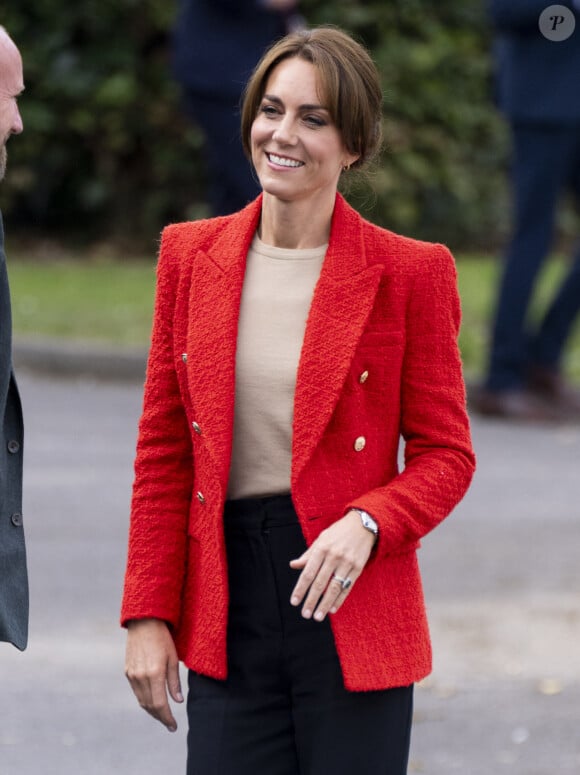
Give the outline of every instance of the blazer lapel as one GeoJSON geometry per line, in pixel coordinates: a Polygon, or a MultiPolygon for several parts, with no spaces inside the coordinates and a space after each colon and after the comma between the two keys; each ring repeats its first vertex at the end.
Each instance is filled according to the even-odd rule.
{"type": "MultiPolygon", "coordinates": [[[[311,455],[333,413],[357,345],[373,305],[383,270],[383,265],[367,266],[362,235],[362,219],[338,194],[336,202],[328,250],[312,301],[298,368],[294,407],[292,454],[292,480],[293,484],[311,455]]],[[[225,219],[222,230],[207,250],[194,250],[191,257],[191,279],[186,313],[188,320],[186,352],[188,356],[188,380],[194,413],[224,491],[227,487],[231,455],[235,391],[235,363],[239,312],[247,253],[257,227],[261,211],[261,196],[238,215],[225,219]]]]}
{"type": "Polygon", "coordinates": [[[358,342],[372,308],[383,270],[383,265],[367,266],[362,231],[362,218],[338,195],[336,201],[328,249],[311,305],[298,369],[294,408],[292,456],[292,482],[293,486],[320,439],[331,417],[337,402],[358,342]]]}
{"type": "Polygon", "coordinates": [[[232,441],[235,391],[235,363],[239,310],[247,253],[256,229],[261,210],[261,197],[237,215],[225,220],[221,231],[215,238],[207,251],[199,250],[192,257],[192,270],[187,314],[189,319],[187,335],[188,379],[196,420],[201,427],[205,444],[215,464],[224,492],[228,481],[232,441]]]}

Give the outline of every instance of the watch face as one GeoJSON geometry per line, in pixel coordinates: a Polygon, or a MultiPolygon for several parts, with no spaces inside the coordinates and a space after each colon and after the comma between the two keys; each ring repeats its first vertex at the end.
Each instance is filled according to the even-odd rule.
{"type": "Polygon", "coordinates": [[[365,528],[371,531],[376,534],[378,533],[378,527],[374,519],[367,514],[362,511],[361,516],[362,522],[365,528]]]}

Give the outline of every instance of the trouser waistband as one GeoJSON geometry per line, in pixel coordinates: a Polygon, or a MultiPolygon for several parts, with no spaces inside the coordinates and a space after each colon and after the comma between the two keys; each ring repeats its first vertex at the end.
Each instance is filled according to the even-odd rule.
{"type": "Polygon", "coordinates": [[[298,523],[298,518],[289,493],[255,498],[255,497],[230,500],[225,503],[224,512],[224,522],[227,527],[237,527],[245,529],[260,529],[298,523]]]}

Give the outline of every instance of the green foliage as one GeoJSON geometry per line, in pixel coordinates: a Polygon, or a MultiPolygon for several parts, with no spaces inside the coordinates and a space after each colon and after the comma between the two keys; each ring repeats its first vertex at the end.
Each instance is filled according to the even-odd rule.
{"type": "MultiPolygon", "coordinates": [[[[2,185],[2,207],[11,224],[99,239],[150,240],[166,222],[205,214],[202,137],[181,115],[177,90],[168,68],[169,38],[176,3],[163,0],[15,0],[7,0],[0,18],[24,53],[26,90],[20,101],[26,133],[10,142],[9,174],[2,185]]],[[[382,225],[422,238],[446,241],[453,245],[486,245],[495,240],[505,224],[505,187],[502,168],[506,155],[506,133],[492,106],[490,92],[490,41],[480,0],[406,0],[400,3],[393,0],[303,0],[302,9],[310,24],[335,23],[353,33],[369,47],[381,71],[385,89],[385,152],[368,181],[354,183],[348,197],[369,217],[382,225]]]]}
{"type": "Polygon", "coordinates": [[[73,4],[60,0],[15,0],[1,19],[23,53],[26,90],[20,101],[25,130],[23,135],[10,141],[10,169],[2,191],[3,209],[12,211],[18,220],[43,230],[63,230],[92,238],[105,235],[132,240],[158,233],[161,223],[182,218],[189,202],[204,201],[199,169],[200,135],[183,120],[179,109],[177,89],[170,76],[168,61],[168,32],[172,19],[172,5],[160,0],[84,0],[73,4]]]}

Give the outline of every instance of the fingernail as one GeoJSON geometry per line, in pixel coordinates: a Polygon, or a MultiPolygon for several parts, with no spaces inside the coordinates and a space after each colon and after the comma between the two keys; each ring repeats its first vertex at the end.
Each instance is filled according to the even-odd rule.
{"type": "Polygon", "coordinates": [[[181,692],[177,692],[176,696],[176,700],[179,702],[183,702],[184,700],[184,698],[181,692]]]}
{"type": "Polygon", "coordinates": [[[316,619],[314,620],[321,621],[324,619],[324,615],[322,612],[318,611],[318,613],[317,611],[314,617],[316,619]]]}
{"type": "Polygon", "coordinates": [[[334,607],[330,609],[330,613],[332,614],[336,613],[337,609],[334,607]]]}
{"type": "Polygon", "coordinates": [[[291,605],[296,606],[300,603],[299,598],[296,596],[292,596],[290,600],[291,604],[291,605]]]}
{"type": "Polygon", "coordinates": [[[303,617],[309,619],[312,615],[312,611],[308,609],[305,609],[302,613],[303,617]]]}

